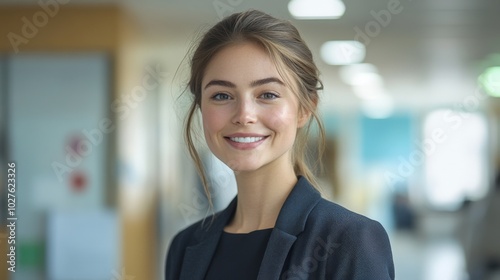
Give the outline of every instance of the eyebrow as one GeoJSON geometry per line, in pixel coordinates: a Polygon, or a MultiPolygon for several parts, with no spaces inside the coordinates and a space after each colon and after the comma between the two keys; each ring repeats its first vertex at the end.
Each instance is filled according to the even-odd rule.
{"type": "Polygon", "coordinates": [[[222,80],[212,80],[203,88],[205,89],[211,86],[217,85],[225,87],[236,88],[236,85],[233,83],[228,81],[222,80]]]}
{"type": "MultiPolygon", "coordinates": [[[[281,85],[285,84],[279,79],[275,77],[268,77],[270,78],[266,78],[253,81],[250,84],[251,87],[255,87],[266,84],[271,83],[277,83],[281,85]]],[[[236,88],[235,84],[231,82],[223,80],[212,80],[203,88],[205,89],[209,87],[210,86],[218,85],[220,86],[232,88],[236,88]]]]}
{"type": "Polygon", "coordinates": [[[250,84],[251,87],[254,87],[262,85],[269,83],[277,83],[281,85],[284,85],[284,83],[279,79],[275,77],[268,77],[270,78],[259,79],[261,80],[252,81],[250,84]]]}

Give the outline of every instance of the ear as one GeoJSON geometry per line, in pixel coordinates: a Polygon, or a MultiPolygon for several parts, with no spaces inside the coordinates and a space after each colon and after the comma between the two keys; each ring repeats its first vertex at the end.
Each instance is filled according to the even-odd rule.
{"type": "Polygon", "coordinates": [[[312,115],[310,111],[305,108],[300,108],[299,111],[299,115],[297,125],[298,128],[302,128],[309,120],[311,116],[312,115]]]}
{"type": "MultiPolygon", "coordinates": [[[[303,127],[309,120],[311,118],[312,112],[303,106],[301,105],[299,109],[299,116],[297,126],[299,128],[303,127]]],[[[312,102],[313,110],[315,110],[317,106],[317,99],[313,99],[312,102]]]]}

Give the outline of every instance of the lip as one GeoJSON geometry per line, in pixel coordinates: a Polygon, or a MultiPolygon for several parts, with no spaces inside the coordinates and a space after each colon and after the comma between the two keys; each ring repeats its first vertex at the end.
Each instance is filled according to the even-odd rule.
{"type": "Polygon", "coordinates": [[[225,136],[224,137],[224,138],[229,145],[236,149],[241,150],[248,150],[253,149],[257,147],[263,143],[268,137],[268,135],[249,133],[235,133],[225,136]],[[231,140],[230,138],[234,138],[235,137],[262,137],[262,139],[261,140],[249,143],[236,142],[231,140]]]}
{"type": "Polygon", "coordinates": [[[268,135],[252,133],[233,133],[235,134],[226,135],[225,137],[229,138],[230,137],[267,137],[268,135]]]}

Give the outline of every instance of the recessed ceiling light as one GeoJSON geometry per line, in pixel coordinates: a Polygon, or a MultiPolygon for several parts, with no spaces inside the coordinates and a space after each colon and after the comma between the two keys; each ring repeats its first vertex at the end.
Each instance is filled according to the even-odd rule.
{"type": "Polygon", "coordinates": [[[353,85],[352,90],[356,96],[363,100],[373,100],[375,99],[384,98],[388,96],[386,89],[381,85],[361,85],[359,86],[354,86],[353,85]]]}
{"type": "Polygon", "coordinates": [[[291,0],[288,5],[288,9],[290,13],[294,18],[301,19],[337,19],[343,16],[345,12],[345,6],[343,2],[339,0],[291,0]]]}
{"type": "Polygon", "coordinates": [[[327,64],[334,65],[346,65],[359,63],[363,61],[365,57],[366,53],[366,49],[364,45],[358,41],[329,41],[324,43],[321,47],[320,52],[321,57],[327,64]]]}
{"type": "Polygon", "coordinates": [[[375,65],[367,63],[363,63],[359,64],[355,64],[343,66],[339,69],[340,79],[347,84],[353,86],[383,86],[383,81],[382,77],[378,73],[378,71],[375,65]]]}

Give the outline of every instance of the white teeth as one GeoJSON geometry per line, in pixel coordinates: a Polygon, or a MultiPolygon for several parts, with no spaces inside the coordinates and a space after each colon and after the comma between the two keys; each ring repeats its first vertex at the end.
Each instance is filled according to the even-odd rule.
{"type": "Polygon", "coordinates": [[[259,141],[263,139],[265,137],[230,137],[230,140],[235,142],[244,143],[251,143],[259,141]]]}

